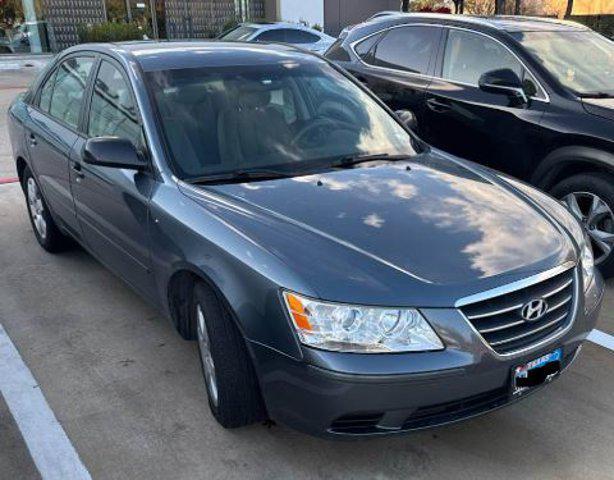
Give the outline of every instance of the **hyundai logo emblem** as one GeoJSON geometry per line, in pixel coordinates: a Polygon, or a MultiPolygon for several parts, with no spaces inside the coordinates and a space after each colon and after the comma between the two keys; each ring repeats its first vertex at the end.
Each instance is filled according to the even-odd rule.
{"type": "Polygon", "coordinates": [[[544,316],[548,309],[548,303],[543,299],[535,299],[528,302],[522,307],[521,314],[524,320],[529,322],[533,322],[538,320],[544,316]]]}

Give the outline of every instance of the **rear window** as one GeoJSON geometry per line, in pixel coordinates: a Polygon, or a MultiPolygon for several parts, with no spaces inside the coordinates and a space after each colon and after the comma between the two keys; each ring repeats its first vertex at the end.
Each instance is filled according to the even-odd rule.
{"type": "Polygon", "coordinates": [[[257,31],[257,28],[243,26],[239,26],[234,29],[230,30],[227,32],[222,34],[219,38],[223,40],[231,41],[235,41],[248,40],[251,35],[257,31]]]}

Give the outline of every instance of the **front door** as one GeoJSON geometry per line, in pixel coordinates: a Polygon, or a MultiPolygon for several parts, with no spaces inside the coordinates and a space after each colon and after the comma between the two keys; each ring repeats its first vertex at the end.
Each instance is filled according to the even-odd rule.
{"type": "Polygon", "coordinates": [[[526,177],[532,153],[537,150],[540,139],[540,121],[547,106],[546,95],[532,75],[509,49],[498,41],[484,34],[465,30],[451,28],[448,32],[437,75],[430,84],[426,95],[425,124],[422,132],[424,140],[445,151],[520,177],[526,177]],[[499,69],[512,69],[523,82],[529,103],[521,102],[504,94],[487,93],[478,87],[478,80],[483,73],[499,69]]]}
{"type": "Polygon", "coordinates": [[[86,138],[111,136],[129,139],[141,151],[146,149],[136,105],[129,83],[121,67],[110,60],[101,60],[93,85],[89,111],[84,123],[85,137],[81,137],[74,146],[71,161],[71,185],[78,217],[86,244],[99,259],[147,297],[153,294],[154,284],[150,267],[149,232],[149,199],[154,181],[151,173],[132,170],[97,166],[84,163],[82,157],[86,138]]]}

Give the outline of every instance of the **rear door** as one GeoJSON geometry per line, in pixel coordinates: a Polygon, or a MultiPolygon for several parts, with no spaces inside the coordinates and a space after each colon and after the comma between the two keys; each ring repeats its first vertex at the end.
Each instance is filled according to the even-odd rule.
{"type": "Polygon", "coordinates": [[[153,173],[91,165],[83,162],[83,148],[87,138],[108,136],[125,138],[131,141],[138,150],[146,154],[146,145],[137,107],[128,78],[120,64],[104,56],[97,68],[83,125],[84,134],[75,143],[71,160],[71,184],[78,217],[85,242],[98,258],[142,293],[148,296],[153,294],[153,277],[150,267],[149,242],[149,201],[154,182],[153,173]]]}
{"type": "Polygon", "coordinates": [[[361,60],[346,66],[356,78],[367,86],[393,110],[412,110],[418,121],[418,134],[420,134],[423,123],[425,92],[430,82],[442,30],[440,26],[418,25],[402,25],[370,36],[354,44],[354,50],[361,60]]]}
{"type": "Polygon", "coordinates": [[[544,112],[548,105],[547,96],[534,77],[511,50],[498,40],[479,32],[449,27],[443,40],[444,47],[438,61],[436,78],[430,84],[426,98],[425,123],[422,133],[425,140],[437,147],[456,155],[476,161],[520,177],[525,176],[531,157],[531,152],[538,151],[537,146],[541,140],[539,125],[544,112]],[[478,86],[480,76],[489,71],[503,68],[512,69],[522,80],[529,100],[528,104],[521,104],[504,94],[495,94],[482,91],[478,86]]]}
{"type": "Polygon", "coordinates": [[[33,103],[28,106],[30,121],[25,125],[30,162],[35,173],[51,210],[54,214],[72,234],[79,236],[79,230],[76,218],[74,205],[70,189],[69,172],[69,158],[71,150],[79,136],[78,127],[82,113],[85,92],[89,76],[92,72],[95,60],[93,56],[76,55],[63,60],[48,76],[43,83],[33,103]]]}

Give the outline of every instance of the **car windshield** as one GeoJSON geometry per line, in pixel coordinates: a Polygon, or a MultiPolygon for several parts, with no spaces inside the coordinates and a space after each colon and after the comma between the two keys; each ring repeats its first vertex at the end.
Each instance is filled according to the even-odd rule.
{"type": "Polygon", "coordinates": [[[251,27],[239,26],[227,32],[220,35],[219,39],[230,41],[237,41],[246,40],[258,29],[251,27]]]}
{"type": "Polygon", "coordinates": [[[325,62],[310,59],[306,61],[281,60],[277,63],[240,66],[176,69],[148,72],[146,76],[154,96],[177,175],[186,180],[229,172],[270,169],[287,173],[334,166],[342,159],[375,155],[406,156],[415,154],[414,141],[404,128],[383,108],[358,86],[325,62]]]}
{"type": "Polygon", "coordinates": [[[515,38],[535,56],[561,83],[581,96],[605,96],[614,95],[614,43],[595,32],[587,31],[577,32],[565,31],[551,32],[522,32],[514,33],[515,38]]]}

